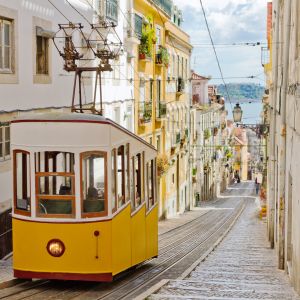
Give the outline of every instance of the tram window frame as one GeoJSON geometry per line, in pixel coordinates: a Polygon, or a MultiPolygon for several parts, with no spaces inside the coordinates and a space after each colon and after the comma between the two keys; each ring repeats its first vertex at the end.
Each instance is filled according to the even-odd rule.
{"type": "Polygon", "coordinates": [[[156,179],[155,172],[155,163],[154,158],[147,163],[147,182],[148,200],[148,209],[150,209],[154,206],[156,202],[155,185],[155,177],[156,179]],[[151,188],[150,190],[150,186],[151,184],[151,188]],[[152,197],[149,196],[151,195],[152,197]],[[152,202],[151,199],[151,198],[152,198],[152,202]]]}
{"type": "Polygon", "coordinates": [[[80,180],[81,184],[80,188],[81,202],[81,216],[84,218],[100,217],[107,216],[108,212],[108,186],[107,165],[107,152],[103,151],[90,151],[86,152],[80,153],[80,180]],[[83,204],[84,198],[83,177],[83,160],[88,157],[94,155],[98,155],[104,159],[104,210],[99,212],[84,212],[84,202],[83,204]]]}
{"type": "Polygon", "coordinates": [[[130,165],[130,145],[128,142],[125,147],[125,198],[126,203],[130,201],[131,197],[131,190],[130,165]]]}
{"type": "Polygon", "coordinates": [[[118,147],[117,156],[117,161],[116,159],[117,166],[116,170],[117,174],[117,204],[118,208],[122,207],[126,203],[125,194],[125,149],[124,145],[122,145],[118,147]],[[119,183],[119,179],[121,179],[121,184],[119,183]],[[119,169],[119,162],[120,164],[121,169],[119,169]],[[121,176],[119,176],[119,173],[121,173],[121,176]]]}
{"type": "Polygon", "coordinates": [[[131,166],[132,164],[131,173],[130,183],[131,197],[131,210],[134,211],[136,207],[135,196],[135,156],[132,156],[131,159],[131,166]]]}
{"type": "Polygon", "coordinates": [[[117,211],[117,174],[116,169],[117,171],[117,165],[116,160],[117,162],[116,155],[116,149],[112,149],[111,154],[111,199],[113,200],[111,204],[112,204],[111,208],[113,213],[117,211]]]}
{"type": "Polygon", "coordinates": [[[14,150],[13,153],[13,168],[14,172],[13,176],[14,196],[14,213],[21,215],[27,216],[31,216],[31,184],[31,159],[30,152],[23,150],[14,150]],[[18,154],[22,154],[22,193],[24,193],[24,178],[25,176],[26,186],[25,190],[26,192],[28,197],[27,202],[27,210],[25,209],[18,208],[18,198],[18,188],[17,167],[17,156],[18,154]],[[26,167],[26,173],[24,177],[24,171],[23,173],[24,168],[24,155],[27,156],[26,161],[27,162],[26,167]],[[28,192],[28,186],[29,188],[29,195],[28,192]]]}
{"type": "Polygon", "coordinates": [[[75,154],[71,152],[59,151],[42,151],[38,152],[35,152],[35,182],[36,204],[36,215],[41,218],[75,218],[76,214],[75,196],[75,154]],[[46,208],[42,201],[61,201],[61,203],[71,203],[71,213],[48,213],[46,208]],[[65,182],[69,182],[69,184],[61,185],[60,186],[58,193],[49,193],[50,188],[50,184],[52,184],[52,190],[57,190],[56,180],[60,177],[65,178],[65,182]],[[65,160],[62,161],[63,165],[59,171],[57,170],[58,166],[57,156],[61,154],[65,160]],[[45,192],[40,194],[41,188],[41,178],[45,177],[45,192]],[[44,165],[41,164],[41,155],[43,157],[44,165]],[[43,213],[40,212],[40,207],[45,212],[43,213]],[[49,179],[53,176],[52,180],[49,179]]]}
{"type": "Polygon", "coordinates": [[[134,184],[134,192],[135,208],[139,207],[143,202],[142,195],[142,171],[143,173],[142,166],[142,155],[143,154],[139,153],[135,155],[134,160],[134,184]],[[137,195],[139,192],[139,196],[138,198],[137,195]],[[139,201],[138,200],[139,197],[139,201]]]}

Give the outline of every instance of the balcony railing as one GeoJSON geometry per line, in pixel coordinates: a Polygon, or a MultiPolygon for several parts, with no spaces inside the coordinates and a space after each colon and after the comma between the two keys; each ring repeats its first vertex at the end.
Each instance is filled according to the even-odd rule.
{"type": "Polygon", "coordinates": [[[150,122],[152,117],[152,102],[144,102],[140,108],[139,113],[139,118],[140,122],[145,123],[150,122]]]}
{"type": "Polygon", "coordinates": [[[158,102],[157,105],[156,113],[156,117],[160,119],[161,118],[167,117],[166,116],[167,111],[167,107],[166,103],[160,102],[158,102]]]}
{"type": "Polygon", "coordinates": [[[153,2],[157,5],[169,16],[171,16],[172,8],[172,1],[170,0],[153,0],[153,2]]]}

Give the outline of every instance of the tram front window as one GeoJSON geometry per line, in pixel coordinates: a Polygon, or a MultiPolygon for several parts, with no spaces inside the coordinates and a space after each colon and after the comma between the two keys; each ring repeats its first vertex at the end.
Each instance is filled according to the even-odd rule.
{"type": "Polygon", "coordinates": [[[30,160],[30,156],[28,152],[23,151],[19,150],[14,150],[14,179],[15,201],[15,209],[16,213],[28,215],[30,214],[30,160]]]}
{"type": "Polygon", "coordinates": [[[74,158],[74,153],[51,151],[47,152],[40,152],[35,154],[36,182],[37,213],[39,217],[49,217],[53,216],[58,217],[75,217],[75,187],[74,158]]]}
{"type": "Polygon", "coordinates": [[[82,166],[81,180],[82,184],[82,212],[85,217],[90,217],[103,215],[106,211],[107,207],[106,206],[106,153],[98,152],[89,152],[81,154],[82,160],[81,162],[82,166]]]}

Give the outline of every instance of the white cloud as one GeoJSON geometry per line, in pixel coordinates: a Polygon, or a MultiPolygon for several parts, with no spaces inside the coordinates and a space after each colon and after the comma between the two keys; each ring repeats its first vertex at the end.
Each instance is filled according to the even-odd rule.
{"type": "MultiPolygon", "coordinates": [[[[202,0],[212,35],[215,44],[265,41],[266,31],[266,14],[267,0],[202,0]]],[[[223,69],[224,76],[230,77],[241,76],[241,77],[259,74],[262,70],[260,63],[260,47],[226,47],[216,49],[223,69]]],[[[191,36],[191,42],[199,44],[209,44],[210,42],[200,4],[200,0],[174,0],[174,2],[183,12],[184,21],[183,26],[184,30],[191,36]]],[[[193,63],[196,59],[197,64],[193,66],[196,71],[205,75],[210,74],[214,77],[219,77],[218,69],[215,61],[212,49],[206,48],[207,46],[195,47],[193,51],[193,63]]]]}

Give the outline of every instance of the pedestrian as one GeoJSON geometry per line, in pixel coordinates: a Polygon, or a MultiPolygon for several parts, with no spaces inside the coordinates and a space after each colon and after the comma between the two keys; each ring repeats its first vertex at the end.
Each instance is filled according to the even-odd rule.
{"type": "Polygon", "coordinates": [[[256,176],[255,181],[256,194],[257,196],[259,192],[260,184],[258,182],[257,178],[256,176]]]}

